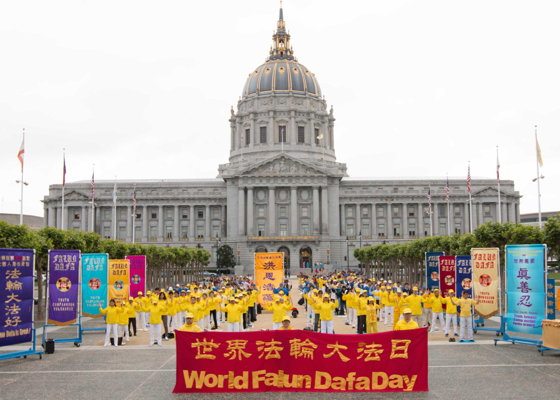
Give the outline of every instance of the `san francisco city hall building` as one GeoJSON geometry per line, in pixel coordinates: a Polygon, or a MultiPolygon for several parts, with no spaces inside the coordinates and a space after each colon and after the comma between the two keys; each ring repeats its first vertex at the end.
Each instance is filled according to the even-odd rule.
{"type": "MultiPolygon", "coordinates": [[[[212,253],[210,268],[215,267],[217,243],[231,245],[248,274],[252,271],[254,252],[283,252],[292,274],[304,265],[329,261],[328,269],[346,267],[347,245],[351,267],[359,266],[352,254],[355,247],[366,245],[408,241],[430,235],[430,218],[426,194],[431,187],[434,235],[448,235],[448,225],[445,179],[365,179],[348,177],[346,164],[337,162],[335,154],[335,116],[323,96],[316,75],[296,60],[281,10],[268,60],[251,71],[245,82],[236,111],[231,110],[230,127],[231,146],[229,163],[220,165],[217,179],[118,181],[118,190],[116,239],[130,243],[134,234],[136,243],[166,246],[201,246],[212,253]],[[136,218],[133,227],[132,202],[135,184],[137,196],[136,218]]],[[[65,184],[65,226],[61,226],[62,185],[50,185],[48,196],[44,197],[44,225],[66,229],[91,230],[90,180],[65,184]]],[[[501,207],[499,207],[496,179],[472,179],[473,227],[496,220],[501,211],[502,222],[520,222],[519,195],[512,181],[501,181],[501,207]]],[[[113,181],[96,181],[94,231],[105,237],[113,237],[113,181]]],[[[464,233],[470,230],[468,195],[465,179],[451,179],[450,231],[464,233]]]]}

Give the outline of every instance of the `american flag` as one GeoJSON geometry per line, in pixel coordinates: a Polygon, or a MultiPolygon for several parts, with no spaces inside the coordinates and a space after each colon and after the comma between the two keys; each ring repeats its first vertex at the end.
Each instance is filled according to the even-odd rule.
{"type": "Polygon", "coordinates": [[[93,201],[94,198],[94,172],[92,173],[91,190],[91,197],[93,201]]]}
{"type": "Polygon", "coordinates": [[[65,179],[66,171],[65,158],[65,154],[63,157],[63,186],[65,186],[65,179]]]}
{"type": "Polygon", "coordinates": [[[430,187],[427,195],[428,201],[428,205],[431,210],[431,189],[430,187]]]}
{"type": "Polygon", "coordinates": [[[471,180],[470,167],[470,163],[468,167],[467,185],[468,193],[471,194],[471,180]]]}
{"type": "Polygon", "coordinates": [[[446,191],[446,200],[448,204],[450,199],[450,194],[448,178],[447,177],[446,191]]]}
{"type": "Polygon", "coordinates": [[[136,187],[134,187],[133,198],[133,209],[135,215],[136,207],[136,187]]]}

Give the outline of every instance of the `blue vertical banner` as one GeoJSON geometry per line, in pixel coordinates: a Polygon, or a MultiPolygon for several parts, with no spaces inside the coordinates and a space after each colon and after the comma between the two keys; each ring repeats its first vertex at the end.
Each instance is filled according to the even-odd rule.
{"type": "Polygon", "coordinates": [[[94,318],[101,316],[99,309],[99,303],[103,309],[108,306],[107,301],[108,267],[108,254],[103,253],[95,254],[82,254],[82,315],[94,318]]]}
{"type": "Polygon", "coordinates": [[[545,283],[547,250],[546,245],[540,244],[536,245],[506,245],[506,256],[507,284],[506,290],[507,296],[507,308],[506,321],[508,331],[531,334],[542,335],[542,320],[546,318],[546,296],[545,283]]]}
{"type": "Polygon", "coordinates": [[[456,269],[457,273],[456,292],[457,297],[461,297],[464,291],[469,291],[469,298],[472,298],[472,259],[470,255],[466,256],[456,256],[456,269]]]}
{"type": "Polygon", "coordinates": [[[439,257],[445,255],[445,252],[425,252],[426,272],[426,276],[427,288],[434,290],[435,289],[440,289],[439,266],[439,257]]]}
{"type": "Polygon", "coordinates": [[[32,341],[33,325],[33,307],[34,281],[33,274],[34,270],[35,252],[33,249],[0,249],[0,301],[2,305],[0,312],[0,346],[5,346],[32,341]]]}
{"type": "Polygon", "coordinates": [[[556,319],[556,315],[555,310],[556,310],[555,291],[555,279],[553,278],[547,278],[547,319],[554,320],[556,319]]]}

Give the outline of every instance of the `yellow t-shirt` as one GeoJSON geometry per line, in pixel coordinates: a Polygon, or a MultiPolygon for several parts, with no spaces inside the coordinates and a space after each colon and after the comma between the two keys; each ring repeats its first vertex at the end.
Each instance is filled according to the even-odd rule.
{"type": "Polygon", "coordinates": [[[192,332],[201,332],[203,331],[197,324],[193,323],[191,325],[187,325],[185,322],[179,329],[179,331],[192,332]]]}
{"type": "Polygon", "coordinates": [[[457,301],[454,300],[457,306],[461,308],[460,316],[463,317],[471,317],[472,315],[472,310],[471,306],[476,304],[476,302],[470,298],[468,299],[467,299],[462,298],[457,301]]]}
{"type": "Polygon", "coordinates": [[[409,323],[406,323],[404,319],[400,320],[396,323],[394,330],[406,330],[419,329],[419,327],[417,323],[413,320],[411,319],[409,323]]]}

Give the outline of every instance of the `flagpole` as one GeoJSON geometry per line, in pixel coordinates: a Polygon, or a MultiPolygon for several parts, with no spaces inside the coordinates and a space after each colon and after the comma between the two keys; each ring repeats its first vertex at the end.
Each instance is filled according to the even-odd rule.
{"type": "Polygon", "coordinates": [[[134,192],[133,190],[134,202],[132,218],[132,242],[134,245],[135,241],[135,227],[136,209],[136,184],[134,184],[134,192]]]}
{"type": "MultiPolygon", "coordinates": [[[[22,161],[21,176],[21,183],[20,181],[21,188],[21,192],[20,217],[20,225],[23,225],[23,195],[24,175],[24,164],[22,161]]],[[[23,155],[25,152],[25,128],[23,128],[23,145],[24,151],[23,155]]]]}
{"type": "Polygon", "coordinates": [[[501,207],[501,198],[500,185],[499,170],[500,164],[499,166],[499,161],[498,146],[496,146],[497,148],[497,168],[498,188],[498,218],[499,216],[498,221],[500,223],[502,222],[501,207]]]}
{"type": "Polygon", "coordinates": [[[469,163],[469,210],[470,228],[470,232],[472,235],[473,231],[473,224],[472,205],[472,190],[470,184],[470,160],[469,163]]]}
{"type": "Polygon", "coordinates": [[[92,206],[91,213],[91,232],[94,232],[94,223],[95,225],[94,216],[94,210],[95,206],[94,199],[94,186],[93,188],[94,182],[94,165],[93,163],[92,182],[92,191],[91,202],[92,206]]]}
{"type": "Polygon", "coordinates": [[[116,190],[117,180],[117,176],[115,176],[115,184],[113,194],[113,240],[117,239],[116,231],[117,233],[117,220],[116,195],[117,197],[116,190]]]}
{"type": "Polygon", "coordinates": [[[537,125],[535,125],[535,137],[536,143],[537,169],[537,176],[538,198],[538,206],[539,224],[539,228],[543,229],[542,228],[541,206],[540,184],[540,179],[539,156],[539,151],[537,135],[537,125]]]}
{"type": "MultiPolygon", "coordinates": [[[[62,214],[61,219],[62,223],[61,224],[62,230],[64,230],[64,214],[65,216],[64,207],[65,198],[64,200],[65,186],[64,177],[63,177],[62,196],[62,214]]],[[[63,147],[63,167],[64,169],[65,155],[65,150],[63,147]]],[[[63,174],[65,173],[63,170],[63,174]]]]}
{"type": "MultiPolygon", "coordinates": [[[[451,223],[450,216],[450,207],[449,194],[447,194],[447,205],[448,223],[448,236],[451,236],[451,228],[450,221],[451,223]]],[[[449,190],[448,172],[447,175],[447,193],[449,193],[450,188],[449,190]]]]}
{"type": "MultiPolygon", "coordinates": [[[[431,198],[430,199],[429,204],[429,208],[430,226],[430,237],[433,237],[433,215],[431,202],[431,198]]],[[[431,197],[431,195],[431,183],[429,186],[429,191],[431,197]]]]}

